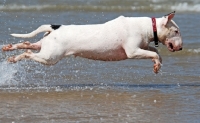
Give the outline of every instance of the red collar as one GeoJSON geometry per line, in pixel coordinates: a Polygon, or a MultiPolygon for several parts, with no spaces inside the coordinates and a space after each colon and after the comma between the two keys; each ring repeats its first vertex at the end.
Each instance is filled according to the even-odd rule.
{"type": "Polygon", "coordinates": [[[155,47],[158,47],[158,39],[157,32],[156,21],[155,17],[152,17],[152,24],[154,37],[155,47]]]}

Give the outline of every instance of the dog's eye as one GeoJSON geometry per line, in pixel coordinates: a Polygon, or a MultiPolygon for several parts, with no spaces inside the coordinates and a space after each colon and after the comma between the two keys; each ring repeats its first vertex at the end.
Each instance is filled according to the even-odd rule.
{"type": "Polygon", "coordinates": [[[178,30],[175,30],[175,33],[178,34],[178,30]]]}

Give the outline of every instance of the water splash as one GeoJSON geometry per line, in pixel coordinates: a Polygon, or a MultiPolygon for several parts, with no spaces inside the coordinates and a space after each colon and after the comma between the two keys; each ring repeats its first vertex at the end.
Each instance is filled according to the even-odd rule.
{"type": "Polygon", "coordinates": [[[14,80],[15,73],[17,73],[17,69],[15,65],[10,64],[5,61],[3,62],[1,62],[0,65],[0,71],[1,69],[0,74],[0,78],[1,78],[0,82],[0,86],[6,86],[14,84],[17,84],[17,81],[14,80]]]}
{"type": "MultiPolygon", "coordinates": [[[[2,4],[3,3],[1,6],[2,7],[4,7],[6,3],[6,0],[3,0],[2,4]]],[[[0,15],[1,17],[4,12],[2,9],[0,12],[0,15]]]]}

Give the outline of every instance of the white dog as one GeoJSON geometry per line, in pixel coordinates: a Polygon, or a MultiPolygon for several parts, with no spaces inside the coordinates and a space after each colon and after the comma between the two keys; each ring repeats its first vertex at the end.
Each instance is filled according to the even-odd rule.
{"type": "Polygon", "coordinates": [[[55,64],[61,59],[70,55],[78,56],[86,58],[95,60],[112,61],[117,61],[136,58],[137,59],[152,59],[154,63],[154,72],[157,74],[161,66],[162,60],[156,48],[149,46],[149,43],[155,40],[157,40],[161,43],[167,46],[168,50],[173,52],[178,51],[182,49],[182,41],[179,28],[176,23],[171,19],[175,16],[175,11],[161,18],[137,17],[127,17],[121,16],[115,19],[110,21],[103,24],[89,25],[43,25],[34,31],[28,34],[10,34],[15,37],[28,38],[32,37],[41,32],[46,32],[43,38],[39,41],[33,44],[27,41],[23,43],[20,43],[12,45],[11,44],[7,45],[2,48],[3,51],[8,51],[18,49],[28,49],[41,50],[37,53],[34,53],[30,50],[20,55],[11,57],[7,60],[10,62],[16,62],[22,59],[26,58],[31,59],[44,64],[51,65],[55,64]]]}

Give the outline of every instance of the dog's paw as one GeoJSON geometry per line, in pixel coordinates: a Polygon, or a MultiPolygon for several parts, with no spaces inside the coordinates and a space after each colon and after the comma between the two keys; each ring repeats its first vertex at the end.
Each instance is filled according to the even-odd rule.
{"type": "Polygon", "coordinates": [[[7,44],[9,45],[3,46],[2,51],[8,51],[12,50],[12,44],[7,44]]]}
{"type": "Polygon", "coordinates": [[[155,74],[156,72],[156,75],[159,71],[161,67],[161,64],[159,63],[155,64],[154,63],[154,68],[153,69],[155,74]]]}
{"type": "Polygon", "coordinates": [[[7,61],[11,63],[16,63],[15,56],[11,57],[9,57],[7,61]]]}
{"type": "MultiPolygon", "coordinates": [[[[162,64],[161,64],[160,60],[163,61],[160,59],[152,59],[152,60],[154,63],[153,69],[154,73],[158,74],[156,73],[158,73],[160,69],[162,64]]],[[[160,56],[160,58],[161,58],[161,57],[160,56]]]]}

